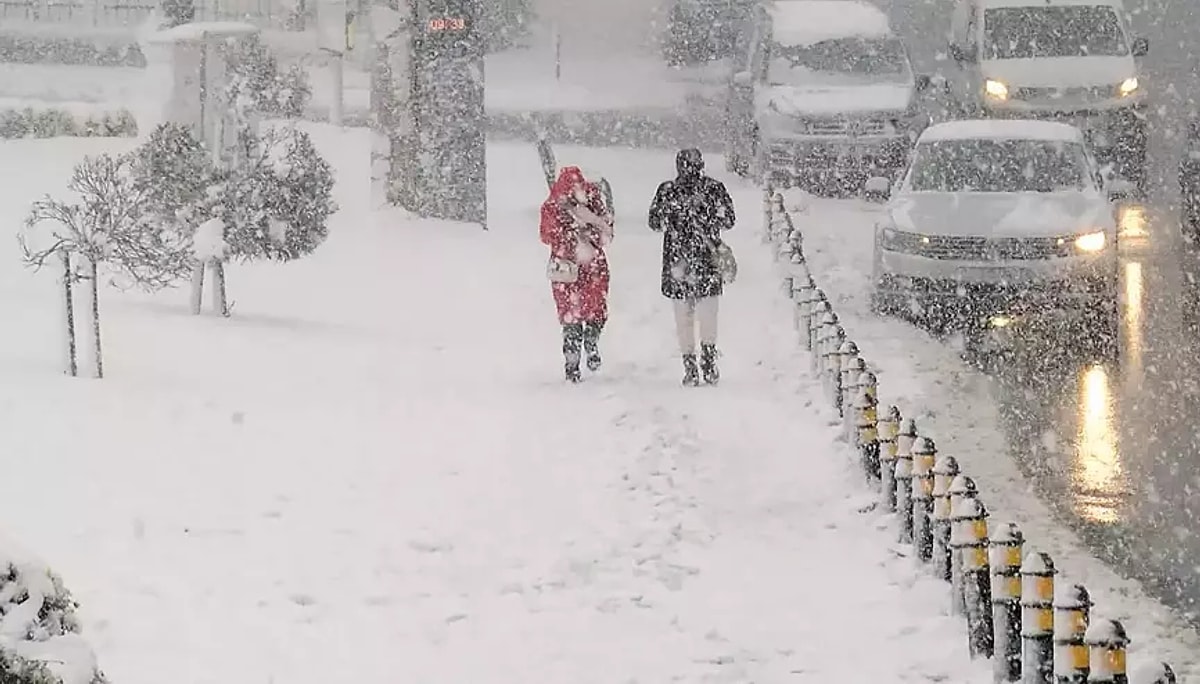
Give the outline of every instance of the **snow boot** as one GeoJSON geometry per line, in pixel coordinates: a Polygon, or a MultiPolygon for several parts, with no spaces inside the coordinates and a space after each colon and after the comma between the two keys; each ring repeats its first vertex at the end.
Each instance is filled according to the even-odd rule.
{"type": "Polygon", "coordinates": [[[683,357],[684,375],[681,383],[685,386],[695,387],[699,385],[699,369],[697,363],[697,358],[695,354],[685,354],[683,357]]]}
{"type": "Polygon", "coordinates": [[[582,342],[583,338],[583,324],[565,324],[562,326],[563,332],[563,344],[564,368],[566,380],[572,383],[581,381],[580,367],[582,342]]]}
{"type": "Polygon", "coordinates": [[[602,360],[598,347],[598,342],[604,325],[603,321],[585,323],[583,331],[583,346],[586,353],[586,361],[587,367],[590,371],[595,372],[601,368],[602,360]]]}
{"type": "Polygon", "coordinates": [[[703,344],[701,351],[700,369],[703,375],[704,383],[714,385],[718,383],[720,376],[716,361],[718,356],[718,353],[715,345],[707,344],[703,344]]]}

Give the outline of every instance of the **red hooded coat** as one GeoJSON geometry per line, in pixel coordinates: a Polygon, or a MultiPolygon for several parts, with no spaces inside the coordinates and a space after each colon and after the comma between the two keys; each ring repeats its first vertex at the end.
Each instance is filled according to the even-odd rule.
{"type": "Polygon", "coordinates": [[[563,168],[550,190],[549,197],[541,206],[540,227],[540,240],[549,247],[552,257],[571,261],[580,265],[577,281],[570,283],[551,282],[551,286],[560,324],[606,321],[608,315],[607,302],[610,275],[605,249],[613,238],[612,217],[608,214],[599,186],[586,180],[578,167],[571,166],[563,168]],[[602,226],[598,227],[584,223],[574,216],[567,205],[576,187],[582,188],[586,198],[585,206],[589,211],[602,219],[602,226]]]}

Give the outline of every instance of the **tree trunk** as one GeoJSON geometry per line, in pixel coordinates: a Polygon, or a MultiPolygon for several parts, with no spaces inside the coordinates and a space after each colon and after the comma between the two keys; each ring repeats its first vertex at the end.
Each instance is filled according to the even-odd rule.
{"type": "Polygon", "coordinates": [[[72,377],[76,377],[78,373],[73,293],[74,281],[69,253],[62,249],[59,253],[63,268],[63,321],[65,328],[63,338],[66,373],[72,377]]]}
{"type": "Polygon", "coordinates": [[[193,270],[191,279],[190,302],[191,310],[193,315],[200,315],[202,310],[202,298],[205,273],[207,266],[206,262],[199,262],[193,270]]]}
{"type": "Polygon", "coordinates": [[[225,317],[231,316],[227,301],[226,284],[226,278],[223,260],[212,260],[212,300],[214,311],[225,317]]]}
{"type": "Polygon", "coordinates": [[[86,263],[87,272],[83,279],[86,297],[89,303],[86,316],[88,333],[85,337],[88,349],[85,362],[88,367],[88,376],[97,379],[103,378],[103,369],[100,321],[98,295],[98,268],[95,261],[87,258],[86,263]]]}

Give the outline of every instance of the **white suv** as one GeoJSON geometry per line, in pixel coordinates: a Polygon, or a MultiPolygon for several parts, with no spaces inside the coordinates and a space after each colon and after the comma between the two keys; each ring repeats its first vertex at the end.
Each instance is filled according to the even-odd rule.
{"type": "Polygon", "coordinates": [[[958,0],[949,35],[949,51],[959,68],[947,76],[963,116],[1038,118],[1070,123],[1082,129],[1101,163],[1113,164],[1117,174],[1145,192],[1146,122],[1147,99],[1136,59],[1149,51],[1148,40],[1131,36],[1128,17],[1121,0],[958,0]]]}
{"type": "Polygon", "coordinates": [[[790,180],[832,182],[857,188],[870,176],[891,174],[902,167],[913,142],[929,119],[918,108],[917,93],[930,85],[929,77],[914,75],[906,48],[894,34],[885,13],[865,0],[777,0],[761,4],[752,15],[745,52],[735,60],[727,107],[726,162],[732,172],[790,180]]]}
{"type": "MultiPolygon", "coordinates": [[[[935,124],[924,131],[914,149],[911,163],[886,204],[886,218],[876,226],[873,307],[879,313],[912,313],[937,323],[974,320],[1012,309],[1083,316],[1086,324],[1100,323],[1105,334],[1114,335],[1118,312],[1116,224],[1112,200],[1130,191],[1128,182],[1106,182],[1079,129],[1065,124],[1028,120],[967,120],[935,124]]],[[[867,183],[870,192],[887,193],[887,179],[876,178],[867,183]]]]}

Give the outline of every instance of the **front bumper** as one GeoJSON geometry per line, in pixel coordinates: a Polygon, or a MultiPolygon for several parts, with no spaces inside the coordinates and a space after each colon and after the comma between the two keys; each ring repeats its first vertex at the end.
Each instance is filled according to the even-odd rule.
{"type": "Polygon", "coordinates": [[[828,171],[847,171],[890,173],[904,165],[912,145],[910,138],[904,134],[896,134],[854,138],[811,136],[781,139],[777,138],[766,142],[764,165],[769,171],[801,176],[828,171]]]}
{"type": "Polygon", "coordinates": [[[1083,255],[1052,259],[1020,260],[987,263],[938,259],[898,252],[880,251],[876,276],[876,289],[879,294],[915,299],[920,306],[958,313],[986,314],[1016,308],[1039,311],[1055,310],[1088,311],[1115,303],[1117,297],[1116,252],[1111,248],[1094,255],[1083,255]]]}

